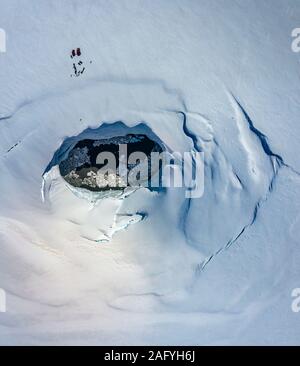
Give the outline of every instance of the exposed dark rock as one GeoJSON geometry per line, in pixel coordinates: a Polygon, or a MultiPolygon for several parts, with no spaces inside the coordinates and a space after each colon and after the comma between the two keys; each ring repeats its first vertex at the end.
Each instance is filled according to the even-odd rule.
{"type": "MultiPolygon", "coordinates": [[[[144,164],[148,164],[148,179],[144,182],[143,186],[150,188],[151,168],[150,156],[152,152],[163,152],[162,147],[156,142],[150,139],[146,135],[138,134],[127,134],[129,135],[96,140],[86,139],[79,141],[70,151],[66,159],[60,162],[59,167],[62,177],[70,184],[75,187],[84,188],[93,191],[101,191],[111,189],[122,190],[128,186],[127,180],[119,174],[120,144],[127,145],[127,159],[134,152],[141,152],[145,154],[147,158],[144,164]],[[109,174],[103,174],[98,171],[105,166],[107,162],[103,164],[97,164],[97,157],[102,152],[108,152],[114,155],[116,163],[116,171],[109,174]]],[[[126,163],[128,170],[127,174],[138,165],[143,163],[142,161],[135,164],[128,164],[128,159],[126,163]]]]}

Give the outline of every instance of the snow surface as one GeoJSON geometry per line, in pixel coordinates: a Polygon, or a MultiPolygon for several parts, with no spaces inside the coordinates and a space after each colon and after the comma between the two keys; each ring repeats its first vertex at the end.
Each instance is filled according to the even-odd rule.
{"type": "Polygon", "coordinates": [[[146,0],[50,1],[0,0],[0,27],[7,31],[6,53],[0,53],[0,286],[7,293],[7,313],[0,313],[0,345],[14,344],[164,345],[300,344],[300,314],[291,311],[291,291],[300,285],[300,212],[299,147],[300,55],[291,51],[291,31],[299,26],[300,4],[299,0],[217,0],[184,0],[178,1],[146,0]],[[73,190],[60,176],[56,160],[69,150],[79,136],[97,135],[101,125],[101,138],[109,138],[118,129],[133,128],[137,133],[152,132],[173,152],[203,151],[205,159],[205,189],[202,198],[186,199],[184,188],[171,188],[162,193],[139,189],[117,197],[96,197],[94,192],[73,190]],[[71,50],[81,47],[84,73],[72,78],[71,50]]]}

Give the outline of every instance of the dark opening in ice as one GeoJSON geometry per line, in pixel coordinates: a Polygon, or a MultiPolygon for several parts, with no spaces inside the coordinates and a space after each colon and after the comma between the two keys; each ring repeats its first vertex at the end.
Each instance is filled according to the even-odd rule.
{"type": "MultiPolygon", "coordinates": [[[[93,191],[100,191],[112,189],[117,190],[122,190],[129,185],[127,181],[124,181],[124,175],[120,174],[119,168],[120,166],[120,145],[126,145],[127,153],[127,158],[133,153],[138,152],[144,153],[147,158],[146,161],[148,173],[146,181],[143,186],[150,188],[151,168],[151,153],[156,152],[160,153],[164,150],[158,143],[152,140],[147,136],[143,134],[128,134],[124,136],[115,136],[110,138],[98,139],[85,139],[78,141],[75,145],[69,152],[66,158],[59,163],[59,169],[62,176],[68,183],[75,187],[84,188],[93,191]],[[101,173],[100,169],[107,167],[107,159],[100,165],[97,159],[100,153],[108,153],[113,154],[116,164],[116,170],[109,175],[101,173]],[[116,183],[112,184],[112,179],[116,183]]],[[[127,164],[128,161],[126,158],[127,174],[133,169],[137,167],[137,164],[127,164]]],[[[138,164],[143,163],[139,160],[138,164]]]]}

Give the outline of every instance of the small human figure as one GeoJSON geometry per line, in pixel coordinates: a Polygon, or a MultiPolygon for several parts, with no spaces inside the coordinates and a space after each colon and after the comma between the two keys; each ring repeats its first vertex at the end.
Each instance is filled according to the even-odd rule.
{"type": "MultiPolygon", "coordinates": [[[[75,76],[77,77],[81,75],[85,71],[85,67],[83,65],[83,61],[79,60],[78,62],[73,62],[73,66],[74,74],[71,75],[71,77],[75,76]]],[[[72,59],[75,57],[80,57],[81,55],[81,50],[78,46],[78,48],[72,50],[70,58],[72,59]]]]}

